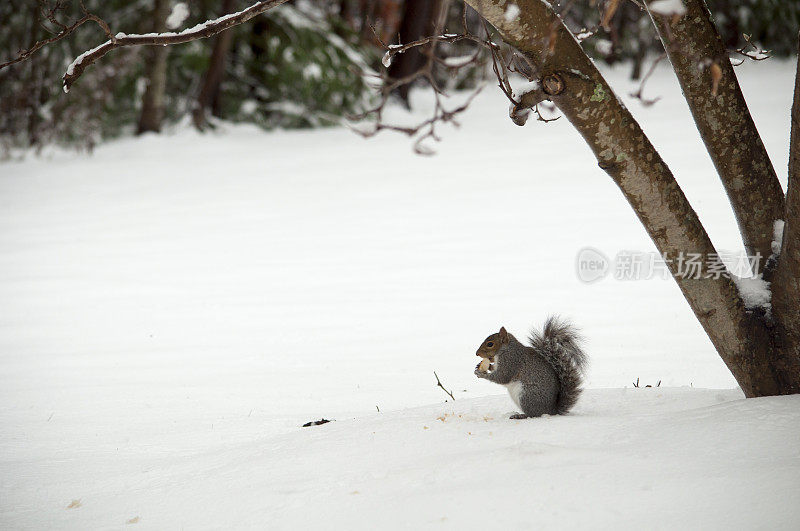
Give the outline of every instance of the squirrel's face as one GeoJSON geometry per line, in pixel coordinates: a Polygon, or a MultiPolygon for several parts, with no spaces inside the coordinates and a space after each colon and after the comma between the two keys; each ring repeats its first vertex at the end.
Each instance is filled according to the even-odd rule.
{"type": "Polygon", "coordinates": [[[509,335],[503,326],[500,331],[487,337],[476,352],[477,356],[489,359],[494,358],[502,346],[509,343],[509,335]]]}

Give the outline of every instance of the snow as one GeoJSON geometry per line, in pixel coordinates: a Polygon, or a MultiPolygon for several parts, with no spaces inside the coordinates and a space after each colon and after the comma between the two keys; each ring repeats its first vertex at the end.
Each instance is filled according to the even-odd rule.
{"type": "MultiPolygon", "coordinates": [[[[442,128],[436,157],[416,157],[406,137],[385,134],[366,140],[343,128],[265,133],[254,127],[228,125],[203,136],[188,128],[100,145],[92,156],[55,150],[0,165],[0,492],[0,529],[91,529],[124,527],[129,520],[141,529],[298,528],[504,528],[521,527],[792,528],[800,515],[800,404],[797,397],[744,400],[672,280],[580,282],[575,273],[575,254],[588,246],[614,257],[620,250],[655,250],[630,208],[566,120],[517,127],[507,119],[505,96],[486,89],[454,128],[442,128]],[[502,387],[474,378],[475,348],[502,325],[520,337],[554,311],[568,316],[582,328],[591,362],[586,392],[572,415],[510,422],[514,404],[502,387]],[[452,403],[436,385],[433,369],[458,399],[452,403]],[[307,429],[298,426],[323,417],[336,421],[307,429]],[[632,389],[635,379],[661,387],[632,389]]],[[[670,70],[659,67],[647,87],[663,99],[647,108],[629,99],[628,67],[609,71],[609,78],[670,166],[719,250],[742,250],[734,218],[670,70]]],[[[736,68],[743,91],[776,168],[786,168],[794,64],[773,59],[736,68]]],[[[423,92],[413,92],[414,104],[430,104],[423,92]]],[[[411,120],[397,108],[389,108],[388,117],[411,120]]]]}
{"type": "Polygon", "coordinates": [[[467,54],[469,55],[453,56],[447,57],[441,60],[445,66],[453,68],[460,68],[465,66],[475,61],[475,54],[467,54]]]}
{"type": "MultiPolygon", "coordinates": [[[[69,470],[70,480],[52,485],[52,470],[30,464],[36,449],[18,448],[19,461],[4,470],[10,488],[2,503],[16,509],[2,515],[4,527],[117,528],[135,518],[144,529],[182,528],[189,529],[332,529],[421,528],[468,529],[521,527],[634,529],[643,526],[658,529],[791,529],[797,521],[800,493],[797,484],[800,447],[800,396],[743,400],[737,391],[650,388],[589,390],[571,415],[514,421],[506,419],[512,408],[507,396],[483,397],[392,412],[374,412],[306,428],[267,416],[241,414],[195,430],[181,417],[174,418],[173,435],[142,437],[140,424],[127,425],[126,439],[102,440],[103,433],[71,455],[59,451],[58,470],[69,470]],[[231,428],[246,424],[254,435],[246,437],[231,428]],[[177,449],[202,442],[202,451],[177,449]],[[42,507],[29,506],[31,498],[42,500],[42,507]],[[66,509],[75,499],[81,506],[66,509]]],[[[54,416],[50,423],[68,422],[54,416]]]]}
{"type": "Polygon", "coordinates": [[[314,63],[310,63],[304,67],[303,71],[303,75],[305,78],[320,79],[322,76],[322,69],[318,64],[314,63]]]}
{"type": "Polygon", "coordinates": [[[771,243],[771,250],[773,254],[778,255],[780,254],[782,246],[784,226],[785,224],[784,220],[776,220],[773,224],[773,239],[771,243]]]}
{"type": "Polygon", "coordinates": [[[740,295],[744,303],[746,308],[750,309],[760,307],[769,310],[771,307],[771,296],[770,283],[764,280],[761,276],[748,278],[746,277],[738,277],[734,276],[732,277],[737,287],[740,295]]]}
{"type": "Polygon", "coordinates": [[[508,5],[504,13],[504,17],[505,21],[510,23],[517,19],[520,13],[520,9],[517,5],[512,3],[508,5]]]}
{"type": "Polygon", "coordinates": [[[604,39],[595,39],[595,45],[596,49],[601,55],[606,56],[610,55],[613,49],[613,44],[610,40],[604,39]]]}
{"type": "Polygon", "coordinates": [[[743,52],[746,56],[754,60],[763,60],[767,59],[771,57],[770,51],[758,50],[754,50],[756,51],[751,51],[743,52]]]}
{"type": "Polygon", "coordinates": [[[648,4],[648,7],[651,13],[653,13],[665,16],[671,16],[676,15],[681,16],[685,15],[687,10],[682,0],[657,0],[648,4]]]}
{"type": "Polygon", "coordinates": [[[524,96],[526,94],[530,92],[536,91],[540,89],[540,85],[538,80],[517,80],[515,79],[513,83],[512,97],[517,101],[520,101],[524,96]]]}
{"type": "Polygon", "coordinates": [[[188,6],[185,2],[178,2],[173,7],[169,15],[166,20],[167,27],[171,29],[175,29],[181,26],[189,16],[190,12],[188,6]]]}

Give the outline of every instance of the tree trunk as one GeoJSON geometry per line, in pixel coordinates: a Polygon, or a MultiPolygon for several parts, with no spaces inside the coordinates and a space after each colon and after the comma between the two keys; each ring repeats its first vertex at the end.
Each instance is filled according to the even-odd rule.
{"type": "Polygon", "coordinates": [[[745,248],[749,256],[760,256],[763,262],[770,257],[774,221],[783,217],[784,195],[771,162],[747,107],[725,47],[711,20],[709,12],[703,0],[684,0],[687,11],[684,16],[664,16],[649,12],[673,67],[704,143],[725,188],[739,226],[745,248]]]}
{"type": "Polygon", "coordinates": [[[466,0],[470,5],[497,28],[505,41],[514,46],[528,59],[540,81],[540,89],[525,97],[529,106],[544,99],[552,100],[582,136],[594,153],[601,167],[617,184],[659,250],[669,260],[668,265],[684,296],[720,355],[748,397],[788,393],[800,389],[800,372],[789,375],[788,381],[775,373],[777,369],[771,362],[772,336],[763,324],[747,312],[732,280],[723,276],[703,278],[681,276],[676,258],[696,253],[705,258],[717,254],[698,217],[667,167],[630,113],[621,103],[571,33],[548,5],[540,0],[517,0],[519,16],[506,18],[506,0],[466,0]]]}
{"type": "Polygon", "coordinates": [[[772,297],[773,315],[777,324],[779,355],[776,361],[787,370],[800,371],[797,365],[800,358],[800,35],[798,35],[798,57],[791,120],[790,149],[788,179],[782,243],[775,275],[772,282],[772,297]]]}
{"type": "MultiPolygon", "coordinates": [[[[406,0],[399,32],[400,43],[408,43],[432,35],[436,32],[442,13],[443,0],[406,0]]],[[[432,52],[432,45],[424,47],[417,47],[395,56],[389,70],[389,75],[393,80],[406,79],[413,75],[428,64],[429,58],[425,55],[432,52]]],[[[409,107],[409,93],[411,83],[403,83],[395,91],[405,105],[409,107]]]]}
{"type": "MultiPolygon", "coordinates": [[[[146,79],[147,83],[145,92],[143,96],[142,108],[137,131],[137,135],[146,132],[160,132],[164,111],[164,101],[166,82],[168,47],[164,46],[153,46],[148,52],[146,79]]],[[[154,33],[162,33],[166,31],[166,19],[169,13],[169,0],[155,0],[152,15],[154,33]]]]}
{"type": "MultiPolygon", "coordinates": [[[[226,60],[233,41],[234,31],[228,30],[216,36],[208,68],[205,74],[202,86],[197,98],[193,112],[193,124],[199,129],[203,129],[206,125],[206,118],[208,110],[218,102],[218,96],[221,83],[224,76],[226,60]]],[[[223,0],[222,13],[227,14],[233,11],[235,6],[235,0],[223,0]]]]}

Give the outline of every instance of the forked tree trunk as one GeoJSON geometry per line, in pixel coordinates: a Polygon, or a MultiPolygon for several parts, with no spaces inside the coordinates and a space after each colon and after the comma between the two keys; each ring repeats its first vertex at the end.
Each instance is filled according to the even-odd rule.
{"type": "Polygon", "coordinates": [[[703,258],[717,254],[699,219],[668,168],[633,117],[621,103],[574,37],[546,2],[539,0],[515,0],[520,12],[517,17],[507,16],[507,0],[465,0],[500,32],[501,36],[528,59],[540,81],[540,88],[524,98],[528,107],[544,99],[552,100],[582,136],[594,153],[600,166],[617,184],[659,250],[669,260],[668,264],[684,296],[720,355],[748,397],[800,392],[800,359],[796,358],[775,365],[775,337],[764,323],[747,311],[732,280],[726,277],[694,278],[679,275],[678,256],[699,253],[703,258]]]}
{"type": "Polygon", "coordinates": [[[784,195],[771,162],[750,114],[725,47],[711,20],[711,16],[703,0],[683,0],[687,10],[684,16],[667,16],[650,13],[677,77],[700,134],[726,191],[739,226],[745,248],[750,256],[760,255],[762,266],[770,255],[774,222],[782,218],[784,210],[784,195]]]}
{"type": "MultiPolygon", "coordinates": [[[[146,69],[146,87],[142,102],[142,108],[137,130],[137,134],[148,132],[160,132],[164,113],[164,100],[166,85],[168,46],[154,46],[148,50],[148,59],[146,69]]],[[[166,31],[166,21],[169,11],[169,0],[155,0],[152,16],[154,33],[162,33],[166,31]]]]}

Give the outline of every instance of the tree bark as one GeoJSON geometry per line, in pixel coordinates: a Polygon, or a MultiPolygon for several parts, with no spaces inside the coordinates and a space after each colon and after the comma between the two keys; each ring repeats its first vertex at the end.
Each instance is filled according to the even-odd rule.
{"type": "Polygon", "coordinates": [[[800,315],[800,35],[798,35],[798,57],[793,102],[791,113],[790,151],[788,171],[788,181],[782,243],[777,267],[772,283],[772,296],[773,316],[777,324],[780,354],[775,361],[788,370],[800,371],[800,315]]]}
{"type": "MultiPolygon", "coordinates": [[[[206,118],[208,110],[217,100],[221,83],[224,76],[227,55],[230,50],[234,35],[234,31],[228,30],[216,36],[208,68],[205,74],[202,86],[197,98],[192,114],[195,127],[202,130],[206,125],[206,118]]],[[[235,0],[223,0],[222,14],[227,14],[233,11],[235,4],[235,0]]]]}
{"type": "MultiPolygon", "coordinates": [[[[443,0],[406,0],[399,31],[400,43],[407,43],[435,34],[441,15],[443,0]]],[[[421,48],[414,48],[396,56],[390,66],[388,74],[394,80],[408,78],[425,66],[429,60],[425,54],[433,51],[428,48],[434,44],[421,48]]],[[[403,83],[395,91],[405,105],[409,106],[409,93],[411,83],[403,83]]]]}
{"type": "Polygon", "coordinates": [[[770,257],[774,221],[782,218],[784,207],[784,196],[776,174],[748,109],[725,47],[711,20],[710,14],[703,0],[683,0],[687,10],[685,16],[664,16],[648,11],[658,31],[704,143],[725,188],[739,226],[745,248],[749,256],[761,255],[762,262],[770,257]]]}
{"type": "MultiPolygon", "coordinates": [[[[684,296],[720,355],[748,397],[787,393],[785,384],[778,379],[770,362],[771,336],[764,325],[747,312],[732,280],[723,276],[704,278],[682,278],[676,258],[697,252],[704,258],[717,254],[698,217],[667,167],[633,117],[621,103],[571,33],[548,5],[540,0],[516,0],[520,15],[506,18],[507,0],[466,0],[470,5],[498,30],[505,41],[514,46],[528,59],[540,80],[540,95],[529,99],[529,103],[546,98],[552,100],[582,136],[594,153],[601,167],[617,184],[659,250],[669,260],[668,265],[684,296]]],[[[797,387],[800,374],[788,385],[797,387]]]]}
{"type": "MultiPolygon", "coordinates": [[[[137,134],[141,134],[145,132],[160,132],[164,111],[164,100],[166,85],[167,61],[169,50],[166,46],[159,46],[148,50],[147,73],[146,77],[147,85],[143,96],[141,113],[138,125],[137,134]]],[[[166,19],[169,13],[169,0],[155,0],[152,17],[153,21],[153,32],[162,33],[166,31],[166,19]]]]}

